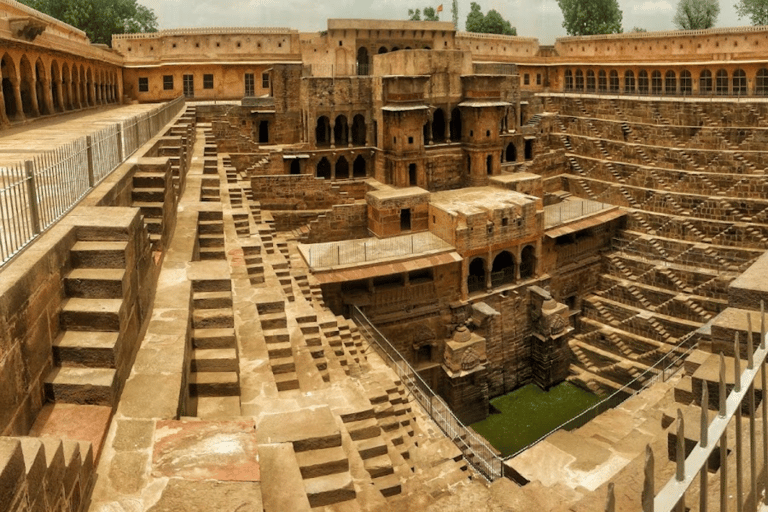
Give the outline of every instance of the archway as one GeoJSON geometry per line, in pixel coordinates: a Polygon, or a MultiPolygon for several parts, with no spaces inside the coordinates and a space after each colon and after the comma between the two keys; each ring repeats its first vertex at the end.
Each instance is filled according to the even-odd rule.
{"type": "Polygon", "coordinates": [[[365,118],[360,114],[356,114],[353,119],[352,132],[352,141],[353,145],[360,146],[364,146],[366,143],[366,131],[365,118]]]}
{"type": "Polygon", "coordinates": [[[335,143],[337,146],[341,145],[348,146],[349,138],[349,130],[347,120],[344,115],[338,115],[335,121],[334,131],[335,143]]]}
{"type": "Polygon", "coordinates": [[[571,70],[570,69],[566,69],[564,73],[564,89],[567,91],[573,90],[573,74],[571,70]]]}
{"type": "Polygon", "coordinates": [[[486,288],[486,279],[485,262],[483,258],[477,257],[470,262],[468,273],[467,282],[468,292],[470,293],[483,290],[486,288]]]}
{"type": "Polygon", "coordinates": [[[23,113],[27,116],[31,117],[39,115],[38,108],[36,101],[35,82],[32,67],[26,56],[22,56],[20,63],[20,93],[23,113]]]}
{"type": "Polygon", "coordinates": [[[729,87],[728,73],[725,69],[721,69],[717,71],[715,78],[715,86],[717,95],[727,95],[729,87]]]}
{"type": "Polygon", "coordinates": [[[513,162],[517,161],[517,156],[516,147],[514,143],[510,143],[507,145],[506,152],[506,161],[509,162],[513,162]]]}
{"type": "Polygon", "coordinates": [[[298,158],[294,158],[291,162],[290,167],[290,174],[294,175],[301,174],[301,168],[300,161],[298,158]]]}
{"type": "Polygon", "coordinates": [[[315,132],[315,138],[317,146],[326,146],[330,145],[330,122],[327,116],[321,116],[317,121],[315,132]]]}
{"type": "Polygon", "coordinates": [[[689,70],[683,70],[680,74],[680,93],[683,95],[692,95],[692,76],[689,70]]]}
{"type": "Polygon", "coordinates": [[[382,46],[382,47],[379,48],[377,53],[380,54],[384,54],[388,53],[388,52],[387,48],[382,46]]]}
{"type": "Polygon", "coordinates": [[[349,165],[347,159],[342,155],[337,161],[335,167],[335,179],[349,179],[349,165]]]}
{"type": "Polygon", "coordinates": [[[20,115],[21,110],[17,104],[13,82],[17,82],[16,69],[14,63],[8,54],[4,54],[0,60],[0,73],[2,77],[2,89],[4,100],[5,113],[9,120],[15,119],[20,115]]]}
{"type": "Polygon", "coordinates": [[[651,75],[651,90],[652,94],[658,95],[662,93],[662,78],[660,70],[654,70],[651,75]]]}
{"type": "Polygon", "coordinates": [[[710,94],[713,89],[713,85],[712,74],[710,70],[704,70],[700,73],[699,84],[699,92],[702,94],[710,94]]]}
{"type": "Polygon", "coordinates": [[[61,76],[62,74],[62,106],[64,110],[72,110],[71,85],[71,76],[69,67],[67,63],[64,63],[62,66],[61,76]]]}
{"type": "Polygon", "coordinates": [[[757,71],[755,83],[755,95],[768,95],[768,69],[762,68],[757,71]]]}
{"type": "Polygon", "coordinates": [[[668,70],[665,75],[665,94],[669,95],[673,95],[677,93],[677,78],[675,72],[672,70],[668,70]]]}
{"type": "Polygon", "coordinates": [[[331,167],[330,163],[326,157],[323,157],[318,163],[316,169],[316,178],[329,179],[331,178],[331,167]]]}
{"type": "Polygon", "coordinates": [[[437,143],[445,141],[445,117],[442,109],[438,107],[435,111],[433,115],[432,126],[432,140],[437,143]]]}
{"type": "Polygon", "coordinates": [[[452,141],[457,142],[461,141],[462,137],[462,125],[461,112],[458,107],[453,109],[451,113],[450,128],[450,136],[452,141]]]}
{"type": "Polygon", "coordinates": [[[646,70],[641,70],[638,74],[637,87],[638,93],[643,94],[647,94],[649,91],[649,83],[648,74],[646,70]]]}
{"type": "Polygon", "coordinates": [[[357,74],[361,76],[365,76],[369,75],[369,61],[368,50],[364,47],[359,47],[357,54],[357,74]]]}
{"type": "Polygon", "coordinates": [[[523,250],[521,255],[520,274],[521,279],[534,278],[536,266],[535,247],[528,245],[523,250]]]}
{"type": "Polygon", "coordinates": [[[367,175],[366,166],[366,162],[362,155],[358,155],[355,159],[353,163],[353,178],[365,178],[367,175]]]}
{"type": "Polygon", "coordinates": [[[579,70],[576,71],[575,76],[575,89],[578,91],[583,91],[584,89],[584,80],[583,71],[579,69],[579,70]]]}
{"type": "Polygon", "coordinates": [[[620,90],[619,81],[619,76],[617,70],[611,70],[609,74],[609,90],[612,92],[617,92],[620,90]]]}
{"type": "Polygon", "coordinates": [[[47,93],[47,81],[48,83],[46,70],[40,58],[38,58],[35,63],[35,91],[39,113],[48,115],[53,113],[51,111],[52,105],[49,104],[47,93]]]}
{"type": "Polygon", "coordinates": [[[54,111],[62,112],[63,108],[62,105],[63,101],[62,99],[61,76],[57,60],[52,60],[50,68],[50,74],[51,80],[50,85],[52,100],[54,111]]]}
{"type": "Polygon", "coordinates": [[[93,74],[90,66],[86,71],[86,89],[87,101],[89,106],[95,106],[94,90],[93,79],[93,74]]]}
{"type": "Polygon", "coordinates": [[[515,263],[514,258],[509,251],[501,251],[494,259],[491,272],[492,284],[494,287],[515,282],[515,263]]]}

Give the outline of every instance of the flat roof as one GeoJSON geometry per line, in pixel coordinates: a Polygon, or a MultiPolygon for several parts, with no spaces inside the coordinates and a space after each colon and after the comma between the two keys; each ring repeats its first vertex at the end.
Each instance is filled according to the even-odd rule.
{"type": "Polygon", "coordinates": [[[545,235],[551,238],[557,237],[601,224],[627,214],[624,210],[617,206],[605,203],[577,198],[573,198],[556,204],[545,206],[545,235]]]}
{"type": "Polygon", "coordinates": [[[474,187],[433,193],[430,198],[430,204],[451,213],[473,214],[511,207],[520,207],[537,202],[537,198],[518,192],[496,187],[487,186],[485,187],[474,187]]]}

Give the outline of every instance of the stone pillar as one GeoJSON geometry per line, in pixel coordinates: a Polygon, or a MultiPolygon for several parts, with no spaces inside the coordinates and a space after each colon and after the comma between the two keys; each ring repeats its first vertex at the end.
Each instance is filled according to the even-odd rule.
{"type": "Polygon", "coordinates": [[[428,133],[429,145],[430,145],[434,144],[433,137],[433,120],[434,119],[430,118],[427,123],[428,129],[428,133]]]}
{"type": "MultiPolygon", "coordinates": [[[[9,119],[5,110],[5,103],[4,94],[0,86],[0,124],[6,125],[10,123],[9,119]]],[[[0,80],[2,80],[1,76],[0,80]]]]}
{"type": "Polygon", "coordinates": [[[12,82],[14,92],[14,98],[16,105],[17,114],[16,119],[22,121],[26,119],[24,111],[21,97],[20,86],[20,82],[18,79],[12,82]]]}
{"type": "Polygon", "coordinates": [[[33,80],[30,87],[30,98],[32,106],[33,114],[36,117],[40,115],[40,111],[37,96],[36,84],[33,80]]]}
{"type": "MultiPolygon", "coordinates": [[[[346,128],[347,132],[347,138],[348,148],[353,148],[353,139],[352,128],[354,124],[354,120],[351,113],[347,113],[347,124],[346,128]]],[[[350,174],[352,172],[350,168],[350,174]]]]}
{"type": "Polygon", "coordinates": [[[485,266],[486,288],[489,292],[493,289],[492,280],[492,266],[491,253],[489,252],[486,259],[484,260],[485,266]]]}
{"type": "Polygon", "coordinates": [[[63,89],[65,85],[64,81],[62,79],[58,85],[56,94],[57,94],[58,103],[60,107],[61,111],[65,111],[66,107],[64,103],[64,94],[63,89]]]}
{"type": "Polygon", "coordinates": [[[331,144],[330,146],[331,148],[335,148],[335,121],[331,122],[330,121],[329,127],[330,125],[330,140],[331,144]]]}
{"type": "Polygon", "coordinates": [[[515,252],[515,258],[516,262],[515,269],[515,282],[519,282],[521,278],[521,255],[522,249],[521,251],[521,246],[517,246],[515,252]]]}
{"type": "Polygon", "coordinates": [[[446,117],[445,134],[445,138],[447,143],[451,143],[452,142],[451,135],[451,121],[452,119],[451,114],[451,110],[448,110],[447,113],[446,117]]]}
{"type": "Polygon", "coordinates": [[[43,89],[44,101],[46,109],[49,114],[53,114],[55,111],[53,100],[52,89],[52,84],[50,80],[44,80],[41,80],[43,89]]]}

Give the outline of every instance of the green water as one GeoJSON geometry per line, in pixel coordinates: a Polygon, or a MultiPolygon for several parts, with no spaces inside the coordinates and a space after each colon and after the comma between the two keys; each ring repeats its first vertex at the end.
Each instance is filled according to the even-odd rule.
{"type": "Polygon", "coordinates": [[[470,426],[487,439],[504,456],[511,455],[601,400],[599,397],[567,382],[563,382],[546,392],[534,384],[529,384],[506,395],[494,399],[490,402],[502,414],[491,414],[484,420],[470,426]]]}

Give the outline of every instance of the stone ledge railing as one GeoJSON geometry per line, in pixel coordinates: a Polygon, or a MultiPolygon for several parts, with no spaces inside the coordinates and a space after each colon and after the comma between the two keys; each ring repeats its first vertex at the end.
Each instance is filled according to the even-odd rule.
{"type": "Polygon", "coordinates": [[[68,212],[89,192],[141,146],[158,133],[186,105],[182,96],[149,112],[139,115],[37,156],[33,159],[6,167],[0,167],[0,268],[9,260],[68,212]]]}
{"type": "Polygon", "coordinates": [[[734,27],[718,28],[695,30],[673,30],[653,32],[632,32],[617,34],[604,34],[585,36],[570,36],[557,38],[555,44],[562,43],[581,42],[585,42],[601,40],[618,39],[653,38],[686,37],[705,35],[738,34],[749,32],[768,32],[768,26],[743,26],[741,27],[734,27]]]}
{"type": "Polygon", "coordinates": [[[145,39],[154,39],[172,36],[201,35],[217,35],[240,34],[262,34],[266,35],[283,34],[298,34],[298,30],[285,27],[210,27],[206,28],[183,28],[162,30],[157,32],[128,34],[116,34],[112,36],[114,40],[145,39]]]}

